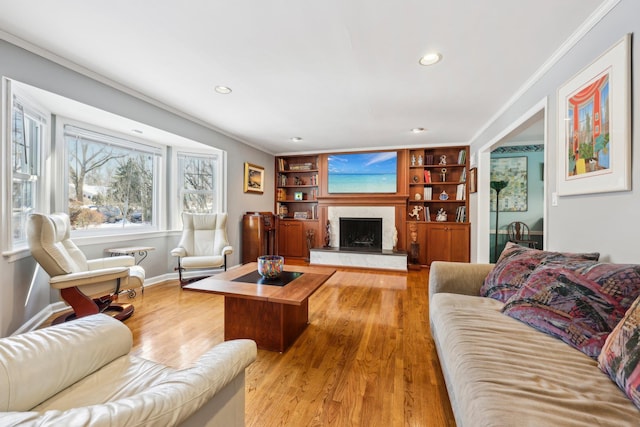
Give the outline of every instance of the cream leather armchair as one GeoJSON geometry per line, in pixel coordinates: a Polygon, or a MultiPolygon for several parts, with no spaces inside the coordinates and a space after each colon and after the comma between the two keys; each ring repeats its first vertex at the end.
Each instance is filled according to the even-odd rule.
{"type": "Polygon", "coordinates": [[[184,277],[183,272],[187,269],[198,269],[227,268],[226,256],[232,253],[233,249],[228,240],[226,231],[227,213],[207,214],[200,214],[182,213],[183,230],[182,235],[177,247],[171,251],[171,255],[178,258],[178,269],[181,286],[187,284],[190,280],[184,277]]]}
{"type": "Polygon", "coordinates": [[[29,216],[27,224],[28,243],[33,257],[50,277],[50,286],[60,290],[61,297],[75,310],[72,314],[56,319],[56,323],[106,311],[116,312],[114,316],[121,321],[127,318],[133,313],[133,305],[113,303],[121,290],[130,289],[134,290],[143,286],[145,275],[144,268],[135,265],[134,257],[120,256],[88,260],[70,238],[70,222],[67,213],[57,213],[49,215],[35,213],[29,216]]]}

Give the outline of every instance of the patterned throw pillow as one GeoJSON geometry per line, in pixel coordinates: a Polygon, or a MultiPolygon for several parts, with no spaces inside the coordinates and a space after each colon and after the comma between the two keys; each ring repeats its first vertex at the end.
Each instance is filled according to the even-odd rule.
{"type": "Polygon", "coordinates": [[[503,308],[504,313],[525,323],[541,331],[556,337],[593,358],[597,358],[608,336],[623,317],[628,308],[640,294],[640,265],[601,263],[576,269],[559,266],[542,266],[532,273],[524,285],[507,302],[503,308]]]}
{"type": "Polygon", "coordinates": [[[480,295],[498,300],[504,303],[519,290],[533,271],[542,264],[556,264],[568,266],[573,269],[580,268],[592,264],[599,259],[599,253],[568,253],[552,252],[534,249],[508,242],[492,270],[487,276],[480,290],[480,295]]]}
{"type": "Polygon", "coordinates": [[[640,297],[633,304],[626,314],[624,318],[614,329],[607,339],[598,359],[598,364],[601,370],[610,376],[613,381],[619,386],[638,408],[640,408],[640,297]]]}

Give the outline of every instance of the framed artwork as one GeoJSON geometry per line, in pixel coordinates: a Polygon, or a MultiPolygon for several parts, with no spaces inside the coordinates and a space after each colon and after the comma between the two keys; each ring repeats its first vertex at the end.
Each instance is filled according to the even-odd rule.
{"type": "Polygon", "coordinates": [[[558,89],[558,192],[560,196],[630,190],[631,181],[630,138],[630,37],[629,33],[588,66],[558,89]]]}
{"type": "Polygon", "coordinates": [[[477,168],[474,167],[469,170],[469,192],[472,193],[476,193],[477,191],[477,168]]]}
{"type": "Polygon", "coordinates": [[[256,165],[245,162],[244,165],[244,191],[245,193],[249,192],[262,194],[264,191],[264,168],[256,165]]]}
{"type": "MultiPolygon", "coordinates": [[[[522,212],[528,210],[528,185],[527,156],[521,157],[512,157],[492,158],[490,180],[493,181],[508,181],[507,185],[500,193],[499,208],[501,212],[522,212]]],[[[496,191],[491,191],[490,201],[491,207],[491,211],[496,211],[496,191]]]]}

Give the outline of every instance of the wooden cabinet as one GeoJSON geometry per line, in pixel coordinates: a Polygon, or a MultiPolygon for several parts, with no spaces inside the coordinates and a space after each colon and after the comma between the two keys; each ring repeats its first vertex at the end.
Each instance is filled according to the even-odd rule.
{"type": "Polygon", "coordinates": [[[426,243],[425,252],[427,265],[429,265],[434,261],[470,262],[470,235],[469,224],[455,223],[433,222],[426,225],[425,239],[426,243]]]}
{"type": "Polygon", "coordinates": [[[302,221],[282,219],[278,221],[278,255],[289,257],[304,257],[306,250],[304,243],[304,235],[303,226],[302,221]]]}
{"type": "Polygon", "coordinates": [[[468,221],[468,199],[469,189],[467,184],[468,164],[468,146],[457,146],[455,147],[439,147],[409,150],[407,218],[408,223],[407,234],[407,248],[411,248],[412,239],[416,238],[419,248],[418,262],[422,265],[429,265],[436,260],[470,262],[470,227],[468,221]],[[411,224],[416,224],[416,229],[413,238],[410,230],[411,224]]]}
{"type": "Polygon", "coordinates": [[[309,258],[309,253],[307,241],[310,231],[312,235],[310,243],[312,247],[316,245],[318,237],[318,220],[308,220],[304,221],[292,219],[279,219],[277,222],[277,254],[283,256],[293,258],[309,258]]]}

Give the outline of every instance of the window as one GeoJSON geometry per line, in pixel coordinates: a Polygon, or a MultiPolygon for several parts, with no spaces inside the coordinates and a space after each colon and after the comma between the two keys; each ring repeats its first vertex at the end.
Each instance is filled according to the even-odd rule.
{"type": "Polygon", "coordinates": [[[72,125],[64,124],[64,135],[66,154],[68,201],[68,208],[72,229],[82,233],[101,232],[119,232],[151,227],[157,224],[158,201],[156,197],[157,177],[161,176],[159,169],[162,151],[158,148],[134,141],[72,125]]]}
{"type": "Polygon", "coordinates": [[[44,148],[44,137],[46,129],[46,121],[43,116],[24,101],[13,94],[12,98],[11,121],[11,167],[12,173],[11,204],[12,208],[11,221],[11,249],[15,249],[26,245],[26,221],[28,214],[38,209],[38,202],[40,195],[39,187],[42,183],[41,155],[44,148]]]}
{"type": "Polygon", "coordinates": [[[218,191],[218,155],[213,155],[178,153],[178,157],[179,185],[179,208],[181,212],[202,213],[210,213],[218,211],[218,199],[217,195],[218,191]]]}

